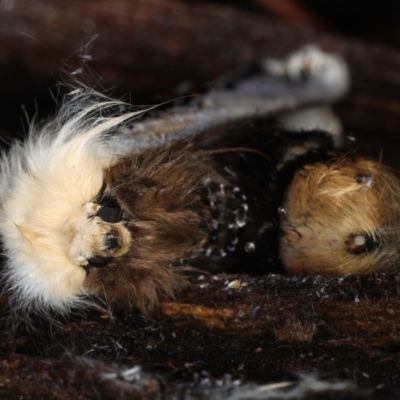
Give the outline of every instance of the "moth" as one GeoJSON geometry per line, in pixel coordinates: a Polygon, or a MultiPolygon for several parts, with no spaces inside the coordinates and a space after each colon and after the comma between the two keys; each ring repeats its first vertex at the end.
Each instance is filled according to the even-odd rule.
{"type": "Polygon", "coordinates": [[[67,95],[55,118],[39,127],[32,126],[26,140],[14,142],[9,151],[0,155],[0,231],[3,259],[1,285],[12,309],[28,313],[33,311],[67,313],[73,308],[84,308],[97,301],[116,307],[149,311],[163,296],[172,296],[187,284],[185,272],[188,268],[263,274],[283,268],[293,273],[304,274],[324,273],[331,274],[364,273],[390,268],[397,256],[397,235],[399,187],[397,178],[379,163],[340,153],[345,141],[338,122],[324,106],[345,95],[349,84],[348,69],[341,57],[310,45],[282,61],[265,60],[258,74],[159,114],[155,109],[135,111],[129,105],[85,88],[77,88],[67,95]]]}

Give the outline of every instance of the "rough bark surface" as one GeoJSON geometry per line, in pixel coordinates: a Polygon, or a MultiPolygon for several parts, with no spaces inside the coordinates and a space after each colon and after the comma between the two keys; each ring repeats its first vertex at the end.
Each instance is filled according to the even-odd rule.
{"type": "Polygon", "coordinates": [[[339,394],[345,398],[395,398],[400,391],[400,383],[398,379],[400,331],[399,304],[399,276],[379,274],[365,277],[352,276],[337,278],[312,277],[304,278],[273,275],[261,278],[223,275],[198,277],[176,302],[163,303],[151,317],[136,315],[106,318],[95,312],[84,320],[54,321],[50,324],[37,321],[34,330],[19,329],[15,335],[3,328],[1,342],[0,393],[4,397],[39,398],[49,396],[53,398],[170,398],[182,396],[210,399],[217,395],[223,398],[262,398],[258,384],[273,384],[286,382],[286,388],[266,390],[271,398],[280,398],[291,391],[302,398],[308,393],[317,398],[339,394]]]}

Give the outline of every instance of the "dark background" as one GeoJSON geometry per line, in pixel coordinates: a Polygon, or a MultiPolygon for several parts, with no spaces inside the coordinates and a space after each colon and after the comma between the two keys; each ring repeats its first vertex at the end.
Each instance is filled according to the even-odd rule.
{"type": "Polygon", "coordinates": [[[396,164],[397,134],[400,123],[398,118],[396,66],[392,65],[393,73],[382,82],[373,83],[379,90],[369,89],[368,80],[379,80],[379,73],[385,74],[385,61],[380,65],[380,51],[387,59],[393,59],[391,52],[400,46],[400,1],[390,0],[384,1],[254,0],[250,1],[228,0],[165,1],[119,0],[113,2],[72,0],[67,3],[59,0],[48,2],[41,0],[1,0],[0,6],[0,134],[5,141],[25,134],[29,120],[46,118],[53,113],[65,87],[76,79],[98,89],[137,103],[154,103],[181,95],[183,90],[192,94],[211,88],[219,80],[239,73],[248,64],[267,56],[283,55],[293,48],[311,42],[332,46],[354,60],[349,61],[353,70],[353,81],[362,85],[348,103],[339,105],[338,110],[345,123],[348,133],[360,137],[359,148],[375,157],[380,157],[381,150],[389,163],[396,164]],[[358,48],[359,39],[373,47],[372,58],[368,59],[368,47],[358,48]],[[370,90],[375,99],[370,99],[364,92],[370,90]]]}
{"type": "MultiPolygon", "coordinates": [[[[195,0],[185,4],[205,5],[212,4],[220,7],[222,12],[234,9],[250,18],[261,15],[306,26],[340,35],[344,37],[361,39],[389,45],[395,47],[400,47],[400,1],[394,0],[379,1],[367,0],[339,0],[331,1],[309,0],[252,0],[248,1],[232,0],[195,0]]],[[[40,116],[45,115],[54,107],[54,102],[49,92],[58,90],[55,85],[65,81],[70,59],[86,40],[90,42],[91,36],[82,35],[76,38],[74,51],[69,54],[67,53],[72,44],[70,40],[64,44],[67,59],[57,59],[59,51],[51,55],[52,50],[43,38],[31,35],[32,25],[25,32],[14,25],[4,37],[3,41],[13,36],[12,51],[0,51],[0,127],[3,131],[12,132],[21,128],[21,107],[25,107],[30,118],[38,112],[40,116]],[[21,43],[23,37],[28,40],[39,43],[53,60],[45,70],[48,60],[44,60],[38,72],[38,59],[33,67],[29,62],[29,57],[24,58],[25,44],[21,43]]],[[[8,12],[12,10],[11,5],[18,2],[11,0],[1,2],[0,11],[0,22],[8,17],[8,12]]],[[[101,64],[105,61],[97,58],[90,64],[91,74],[102,76],[101,64]]],[[[136,95],[134,90],[120,86],[107,87],[107,79],[101,84],[119,95],[127,90],[136,95]]],[[[151,92],[145,93],[141,91],[140,97],[150,97],[156,93],[161,82],[159,81],[150,86],[151,92]]],[[[41,3],[34,0],[23,0],[17,3],[31,7],[40,7],[41,3]]],[[[29,22],[33,25],[42,23],[48,16],[44,14],[36,22],[34,15],[29,22]]],[[[178,72],[170,87],[177,86],[181,83],[182,76],[178,72]]],[[[100,36],[105,34],[99,29],[93,33],[100,36]]],[[[133,5],[142,1],[127,1],[125,2],[133,5]]],[[[62,48],[64,39],[60,37],[58,43],[62,48]]],[[[84,2],[73,2],[85,7],[84,2]]],[[[45,36],[55,32],[44,32],[45,36]]],[[[174,1],[168,2],[173,6],[174,1]]],[[[20,18],[27,19],[26,15],[20,18]]],[[[175,24],[171,19],[170,24],[175,24]]],[[[194,77],[197,71],[193,71],[194,77]]],[[[205,84],[208,82],[197,82],[205,84]]]]}

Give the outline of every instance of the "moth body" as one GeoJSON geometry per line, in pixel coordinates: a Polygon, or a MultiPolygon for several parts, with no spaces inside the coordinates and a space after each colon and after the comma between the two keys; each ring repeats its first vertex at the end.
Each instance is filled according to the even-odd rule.
{"type": "MultiPolygon", "coordinates": [[[[67,313],[72,307],[85,307],[96,298],[114,307],[139,308],[144,311],[151,310],[161,297],[171,297],[188,283],[183,271],[192,266],[213,271],[268,273],[281,268],[278,249],[281,238],[281,257],[286,267],[295,272],[307,273],[305,262],[316,253],[304,254],[304,264],[298,266],[298,249],[312,248],[313,235],[304,235],[302,221],[307,212],[295,205],[295,201],[304,202],[297,194],[298,170],[314,165],[330,151],[343,145],[343,136],[335,123],[333,130],[322,130],[325,116],[309,131],[309,120],[315,112],[285,118],[283,114],[316,103],[326,104],[343,95],[348,88],[348,70],[340,57],[309,47],[280,62],[266,65],[272,76],[264,72],[229,89],[206,95],[202,100],[181,108],[172,108],[169,114],[146,117],[145,112],[131,111],[127,105],[84,89],[78,89],[68,95],[55,119],[36,130],[33,126],[26,141],[14,143],[8,153],[3,153],[0,162],[0,234],[3,246],[2,285],[10,297],[10,306],[16,310],[67,313]],[[287,132],[294,123],[298,128],[298,132],[287,132]],[[295,241],[296,235],[306,241],[295,241]]],[[[345,244],[354,254],[369,241],[369,228],[345,234],[345,244]]],[[[371,192],[380,187],[374,184],[378,174],[360,171],[362,188],[371,192]]],[[[318,273],[321,256],[309,272],[318,273]]],[[[312,184],[306,198],[315,199],[312,184]]],[[[321,164],[317,169],[324,170],[328,164],[321,164]]],[[[320,234],[329,242],[329,233],[320,234]]],[[[360,203],[360,210],[369,203],[360,203]]],[[[305,177],[306,184],[314,181],[305,177]]],[[[334,238],[340,248],[340,239],[334,238]]]]}

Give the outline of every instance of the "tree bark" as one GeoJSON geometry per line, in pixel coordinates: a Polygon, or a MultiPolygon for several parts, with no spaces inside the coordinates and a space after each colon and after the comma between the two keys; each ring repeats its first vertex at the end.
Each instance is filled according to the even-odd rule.
{"type": "MultiPolygon", "coordinates": [[[[206,399],[229,398],[247,393],[248,398],[255,398],[260,387],[254,383],[271,384],[281,383],[284,387],[276,392],[276,399],[286,390],[297,390],[297,398],[322,398],[338,395],[348,398],[369,399],[372,392],[375,398],[395,399],[398,388],[395,376],[399,366],[398,355],[400,320],[398,305],[400,276],[379,274],[371,276],[352,276],[337,278],[312,277],[304,278],[271,275],[263,278],[224,275],[199,277],[174,303],[166,302],[149,318],[139,315],[106,317],[95,312],[89,320],[52,321],[50,325],[36,320],[35,330],[19,330],[15,336],[2,329],[0,376],[0,394],[10,399],[10,393],[31,398],[51,396],[58,399],[77,398],[193,398],[206,399]],[[340,391],[335,385],[316,390],[310,380],[316,373],[324,383],[340,378],[340,391]],[[391,379],[391,383],[382,392],[382,383],[391,379]],[[299,372],[305,374],[301,379],[297,376],[299,372]]],[[[321,381],[316,387],[321,388],[321,381]]]]}
{"type": "Polygon", "coordinates": [[[314,277],[291,277],[276,275],[259,278],[252,278],[227,276],[205,277],[179,297],[179,302],[162,304],[158,316],[181,328],[187,328],[194,324],[205,331],[211,329],[229,335],[268,336],[278,341],[303,342],[312,342],[317,338],[331,341],[354,343],[371,346],[394,346],[399,343],[400,323],[400,313],[398,309],[400,276],[387,274],[369,276],[351,276],[332,278],[318,276],[314,277]]]}
{"type": "Polygon", "coordinates": [[[93,72],[105,89],[117,85],[125,91],[143,92],[154,91],[171,91],[177,84],[185,79],[206,82],[222,75],[242,68],[265,57],[283,56],[293,49],[311,42],[315,42],[343,53],[355,72],[361,79],[355,82],[365,90],[372,89],[366,79],[371,76],[381,84],[400,85],[400,78],[397,72],[400,62],[400,56],[391,50],[380,46],[367,45],[310,29],[303,25],[289,24],[263,16],[205,2],[194,2],[151,0],[114,0],[112,5],[106,0],[72,0],[67,2],[60,0],[28,0],[24,1],[2,1],[0,9],[0,62],[17,61],[42,76],[58,78],[61,71],[74,73],[78,78],[87,61],[92,60],[93,72]]]}

